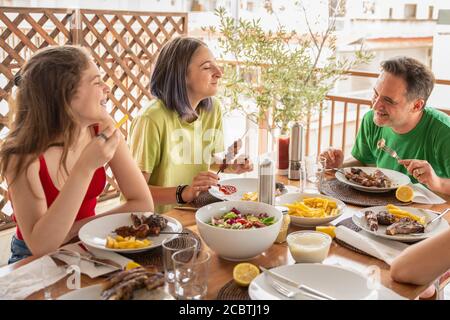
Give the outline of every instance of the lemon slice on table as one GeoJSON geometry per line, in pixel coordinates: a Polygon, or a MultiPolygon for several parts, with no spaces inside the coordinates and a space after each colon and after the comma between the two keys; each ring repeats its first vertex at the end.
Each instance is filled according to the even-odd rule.
{"type": "Polygon", "coordinates": [[[316,226],[316,231],[317,231],[325,233],[329,235],[333,238],[336,236],[335,232],[336,226],[316,226]]]}
{"type": "Polygon", "coordinates": [[[241,286],[247,287],[254,278],[259,275],[260,271],[259,271],[258,267],[253,264],[249,263],[239,263],[234,267],[233,272],[233,278],[236,283],[241,286]]]}
{"type": "Polygon", "coordinates": [[[400,201],[404,202],[408,202],[412,201],[414,196],[414,192],[412,188],[411,187],[407,185],[403,185],[403,186],[398,187],[396,191],[396,198],[400,201]]]}
{"type": "Polygon", "coordinates": [[[126,270],[130,270],[141,266],[141,265],[133,261],[129,261],[126,266],[125,269],[126,270]]]}

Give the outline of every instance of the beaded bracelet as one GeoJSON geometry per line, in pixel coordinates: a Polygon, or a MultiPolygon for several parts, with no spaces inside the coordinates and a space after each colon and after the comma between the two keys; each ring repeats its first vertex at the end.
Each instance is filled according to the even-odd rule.
{"type": "Polygon", "coordinates": [[[186,204],[187,202],[183,200],[182,195],[183,190],[189,185],[178,185],[176,191],[176,200],[178,204],[186,204]]]}

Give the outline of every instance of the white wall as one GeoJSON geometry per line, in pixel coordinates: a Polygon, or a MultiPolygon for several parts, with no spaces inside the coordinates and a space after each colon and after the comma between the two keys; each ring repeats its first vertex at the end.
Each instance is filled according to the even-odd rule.
{"type": "Polygon", "coordinates": [[[450,6],[450,1],[446,0],[393,0],[363,0],[347,0],[346,6],[349,18],[366,18],[385,19],[389,18],[389,9],[393,8],[393,19],[404,19],[404,9],[406,4],[417,4],[416,19],[428,19],[428,11],[429,6],[434,6],[433,19],[437,19],[437,12],[439,8],[445,8],[450,6]],[[363,2],[373,2],[375,7],[375,14],[363,14],[363,2]]]}

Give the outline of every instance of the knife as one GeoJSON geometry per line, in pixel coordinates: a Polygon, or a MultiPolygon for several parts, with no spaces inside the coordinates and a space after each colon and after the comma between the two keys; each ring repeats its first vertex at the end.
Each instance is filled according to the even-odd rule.
{"type": "Polygon", "coordinates": [[[336,300],[336,298],[330,296],[317,290],[305,285],[299,284],[285,277],[267,269],[261,266],[258,267],[263,271],[263,272],[279,282],[283,283],[298,289],[308,293],[310,293],[328,300],[336,300]]]}
{"type": "MultiPolygon", "coordinates": [[[[81,253],[79,253],[80,257],[80,260],[87,261],[92,263],[95,265],[100,265],[112,268],[119,270],[122,270],[122,267],[114,262],[108,263],[109,261],[108,262],[100,261],[96,259],[92,259],[85,256],[81,253]]],[[[72,252],[64,249],[61,249],[57,251],[60,254],[73,257],[73,254],[70,253],[72,252]]]]}

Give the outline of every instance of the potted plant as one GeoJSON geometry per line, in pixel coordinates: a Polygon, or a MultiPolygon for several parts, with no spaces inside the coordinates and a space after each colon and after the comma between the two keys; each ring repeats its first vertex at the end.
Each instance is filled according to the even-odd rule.
{"type": "MultiPolygon", "coordinates": [[[[327,27],[320,33],[313,31],[308,19],[307,11],[304,10],[306,24],[309,30],[307,34],[300,34],[294,31],[289,31],[280,23],[275,31],[264,31],[260,20],[254,20],[250,21],[242,19],[236,20],[228,15],[223,7],[214,11],[219,20],[219,27],[210,26],[202,28],[212,34],[219,34],[218,44],[223,53],[222,59],[232,61],[224,64],[224,75],[221,95],[223,99],[228,100],[224,104],[228,111],[240,110],[246,114],[248,118],[264,126],[274,138],[274,132],[286,134],[288,130],[290,122],[295,121],[305,123],[306,119],[318,111],[327,94],[346,71],[356,64],[366,62],[372,57],[361,50],[357,52],[352,60],[336,58],[336,39],[334,34],[335,16],[330,17],[327,27]]],[[[270,6],[270,13],[275,14],[270,6]]]]}

